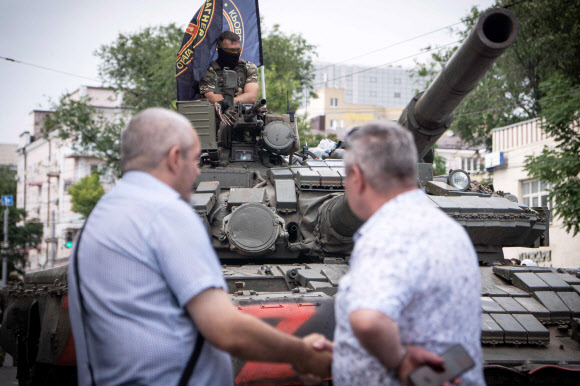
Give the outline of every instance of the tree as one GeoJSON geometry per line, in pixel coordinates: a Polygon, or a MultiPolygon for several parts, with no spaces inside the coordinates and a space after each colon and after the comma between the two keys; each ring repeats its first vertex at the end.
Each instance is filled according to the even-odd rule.
{"type": "Polygon", "coordinates": [[[121,176],[120,163],[120,133],[126,125],[126,117],[121,114],[111,117],[105,116],[103,112],[92,106],[89,97],[82,97],[78,100],[71,99],[67,94],[61,98],[60,103],[52,105],[54,112],[45,118],[44,127],[47,133],[56,129],[59,138],[66,140],[71,140],[72,149],[83,154],[90,154],[104,162],[104,170],[113,172],[117,176],[121,176]]]}
{"type": "MultiPolygon", "coordinates": [[[[9,261],[8,272],[14,270],[18,262],[22,264],[25,260],[29,250],[36,247],[42,242],[43,226],[37,219],[29,220],[25,221],[26,217],[26,212],[22,209],[17,209],[15,201],[15,205],[9,209],[8,228],[8,247],[4,252],[9,256],[9,261]]],[[[16,172],[10,166],[0,166],[0,192],[4,194],[13,195],[16,199],[16,172]]],[[[4,211],[6,208],[2,207],[1,211],[0,224],[2,224],[0,228],[3,230],[4,211]]]]}
{"type": "Polygon", "coordinates": [[[549,197],[554,202],[555,214],[562,219],[567,232],[573,232],[574,236],[580,232],[580,86],[580,82],[577,78],[575,83],[568,77],[561,73],[557,73],[539,86],[546,96],[539,104],[542,108],[541,114],[544,118],[541,128],[557,142],[555,148],[545,147],[539,156],[526,156],[525,168],[532,177],[549,182],[551,186],[549,197]]]}
{"type": "MultiPolygon", "coordinates": [[[[285,35],[277,23],[272,30],[265,31],[262,40],[263,55],[265,72],[267,105],[270,110],[282,113],[287,111],[287,100],[291,109],[295,111],[299,107],[303,93],[307,90],[311,90],[314,76],[312,61],[312,57],[316,55],[315,46],[310,44],[299,34],[285,35]]],[[[312,90],[309,95],[315,96],[312,90]]]]}
{"type": "MultiPolygon", "coordinates": [[[[580,52],[580,29],[577,22],[580,18],[580,4],[576,1],[562,1],[540,0],[517,2],[510,0],[497,0],[496,7],[508,6],[519,20],[520,32],[513,46],[504,53],[475,89],[455,112],[455,120],[451,129],[469,143],[491,145],[490,132],[493,128],[540,116],[540,100],[546,95],[539,85],[552,74],[558,71],[570,79],[580,79],[580,66],[576,65],[580,52]]],[[[432,55],[432,61],[421,65],[420,74],[434,76],[455,51],[457,46],[432,55]]],[[[466,37],[481,13],[477,8],[473,8],[465,19],[465,28],[457,33],[462,40],[466,37]]]]}
{"type": "MultiPolygon", "coordinates": [[[[67,94],[51,106],[54,114],[45,119],[46,132],[58,129],[58,136],[64,140],[71,139],[75,150],[86,154],[90,154],[104,161],[104,170],[113,170],[117,176],[121,175],[119,164],[120,155],[119,140],[121,131],[126,125],[129,113],[156,106],[176,109],[175,59],[184,33],[174,24],[165,26],[149,27],[132,34],[120,34],[112,44],[101,46],[95,53],[100,60],[99,73],[104,85],[112,88],[122,95],[127,114],[118,116],[112,120],[92,105],[89,98],[72,99],[67,94]]],[[[263,48],[267,86],[268,106],[272,111],[286,112],[286,97],[288,92],[291,109],[297,110],[301,93],[310,87],[313,79],[311,57],[315,55],[314,46],[308,44],[301,35],[284,35],[277,24],[271,31],[265,33],[263,48]]]]}
{"type": "Polygon", "coordinates": [[[162,107],[175,109],[176,95],[175,60],[180,47],[184,31],[172,23],[166,26],[147,27],[137,33],[129,34],[120,34],[112,44],[101,46],[95,53],[101,61],[99,68],[99,74],[105,85],[123,93],[124,103],[138,111],[148,107],[162,107]]]}
{"type": "Polygon", "coordinates": [[[104,195],[105,191],[100,182],[100,178],[98,173],[94,172],[89,176],[85,176],[78,182],[69,187],[68,191],[71,196],[72,207],[72,211],[80,214],[86,219],[100,198],[104,195]]]}

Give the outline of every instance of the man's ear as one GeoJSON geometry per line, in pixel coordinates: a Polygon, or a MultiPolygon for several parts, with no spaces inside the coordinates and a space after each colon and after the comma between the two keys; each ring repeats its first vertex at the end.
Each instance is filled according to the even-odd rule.
{"type": "Polygon", "coordinates": [[[182,160],[181,150],[179,146],[175,145],[169,151],[167,156],[166,157],[167,162],[167,166],[170,171],[174,173],[178,170],[180,163],[182,160]]]}
{"type": "Polygon", "coordinates": [[[368,184],[361,170],[357,165],[353,165],[351,171],[352,175],[349,177],[350,179],[351,186],[353,186],[356,193],[361,194],[366,188],[368,184]]]}

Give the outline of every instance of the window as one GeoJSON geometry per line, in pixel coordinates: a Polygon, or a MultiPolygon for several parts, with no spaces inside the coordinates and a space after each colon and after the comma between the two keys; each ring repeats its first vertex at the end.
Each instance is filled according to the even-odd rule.
{"type": "Polygon", "coordinates": [[[91,164],[90,167],[90,174],[92,175],[94,173],[98,172],[98,165],[96,164],[91,164]]]}
{"type": "Polygon", "coordinates": [[[548,197],[550,187],[548,183],[544,181],[536,180],[522,182],[522,197],[524,205],[533,207],[542,206],[549,207],[551,210],[551,203],[548,197]]]}
{"type": "Polygon", "coordinates": [[[338,107],[338,98],[331,98],[330,101],[330,106],[333,107],[338,107]]]}
{"type": "Polygon", "coordinates": [[[336,120],[331,120],[330,123],[330,129],[336,130],[338,126],[338,121],[336,120]]]}
{"type": "Polygon", "coordinates": [[[401,78],[394,78],[393,83],[396,84],[401,84],[401,78]]]}
{"type": "Polygon", "coordinates": [[[394,98],[401,98],[401,93],[399,92],[395,92],[394,94],[394,98]]]}

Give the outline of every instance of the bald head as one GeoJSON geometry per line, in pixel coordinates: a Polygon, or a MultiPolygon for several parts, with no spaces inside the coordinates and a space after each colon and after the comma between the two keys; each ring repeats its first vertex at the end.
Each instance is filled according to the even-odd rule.
{"type": "Polygon", "coordinates": [[[127,127],[121,134],[121,168],[123,173],[131,170],[150,171],[157,168],[173,146],[179,146],[184,157],[194,144],[192,133],[193,128],[191,124],[186,118],[179,114],[163,108],[149,108],[140,112],[132,118],[127,127]]]}

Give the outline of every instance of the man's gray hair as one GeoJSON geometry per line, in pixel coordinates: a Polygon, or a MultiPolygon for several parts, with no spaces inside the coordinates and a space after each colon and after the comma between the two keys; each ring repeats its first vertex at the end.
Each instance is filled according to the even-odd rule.
{"type": "Polygon", "coordinates": [[[390,121],[377,121],[368,124],[353,132],[347,137],[347,149],[344,160],[347,170],[356,164],[374,190],[379,191],[387,191],[395,187],[411,187],[416,185],[417,163],[418,155],[412,134],[407,130],[398,124],[390,121]]]}
{"type": "Polygon", "coordinates": [[[172,147],[178,145],[184,158],[194,144],[192,133],[193,128],[191,124],[186,118],[179,114],[163,108],[148,108],[135,115],[121,134],[121,168],[124,173],[131,170],[149,171],[155,169],[162,161],[172,147]]]}

